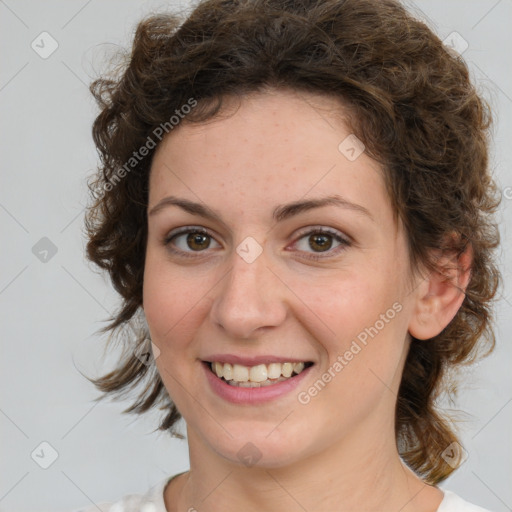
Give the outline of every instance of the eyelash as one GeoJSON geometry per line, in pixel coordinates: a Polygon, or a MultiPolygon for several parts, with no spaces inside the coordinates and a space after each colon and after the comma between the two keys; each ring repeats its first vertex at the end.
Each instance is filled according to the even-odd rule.
{"type": "MultiPolygon", "coordinates": [[[[304,258],[317,261],[330,257],[336,256],[342,251],[351,246],[351,242],[346,238],[342,237],[339,232],[326,228],[315,228],[299,232],[298,237],[294,243],[296,243],[307,236],[319,234],[330,235],[341,244],[336,248],[325,251],[328,256],[321,256],[324,252],[314,253],[305,253],[304,258]]],[[[186,251],[177,250],[171,246],[171,241],[179,236],[184,234],[195,233],[202,234],[213,239],[215,238],[205,229],[200,227],[193,227],[189,226],[178,229],[178,231],[169,233],[164,239],[163,243],[171,252],[180,256],[180,257],[197,258],[202,251],[193,251],[193,253],[186,251]]]]}

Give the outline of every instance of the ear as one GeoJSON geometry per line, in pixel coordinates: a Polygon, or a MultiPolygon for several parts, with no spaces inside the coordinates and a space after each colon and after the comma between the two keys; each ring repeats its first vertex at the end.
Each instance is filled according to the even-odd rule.
{"type": "Polygon", "coordinates": [[[453,319],[461,306],[465,297],[465,291],[470,281],[473,256],[472,248],[469,242],[463,252],[459,254],[454,251],[448,253],[439,251],[435,254],[437,270],[423,278],[415,291],[416,301],[409,325],[409,333],[415,338],[423,340],[432,338],[439,334],[453,319]]]}

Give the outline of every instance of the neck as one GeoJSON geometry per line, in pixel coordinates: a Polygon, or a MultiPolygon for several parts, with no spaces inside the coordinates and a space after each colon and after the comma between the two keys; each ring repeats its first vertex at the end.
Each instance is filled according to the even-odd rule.
{"type": "Polygon", "coordinates": [[[251,511],[281,512],[285,510],[292,512],[335,510],[339,512],[398,510],[402,512],[435,512],[442,499],[441,491],[426,484],[403,464],[396,450],[395,442],[381,436],[371,437],[359,432],[358,439],[372,439],[371,443],[363,443],[353,439],[345,439],[340,443],[288,466],[267,468],[257,467],[247,467],[224,459],[203,444],[198,436],[189,430],[190,462],[191,471],[184,475],[178,490],[172,498],[166,499],[169,512],[176,510],[206,510],[210,512],[251,511]]]}

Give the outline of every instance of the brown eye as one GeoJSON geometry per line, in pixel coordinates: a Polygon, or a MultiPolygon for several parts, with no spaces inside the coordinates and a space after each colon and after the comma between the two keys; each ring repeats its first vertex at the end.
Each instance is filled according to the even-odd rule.
{"type": "Polygon", "coordinates": [[[199,251],[208,248],[210,244],[210,237],[202,233],[196,232],[188,234],[186,241],[188,247],[195,251],[199,251]]]}
{"type": "Polygon", "coordinates": [[[295,248],[304,254],[300,256],[308,259],[317,260],[336,256],[345,249],[351,246],[350,240],[343,237],[341,233],[324,228],[317,228],[307,231],[303,231],[295,243],[295,248]]]}
{"type": "Polygon", "coordinates": [[[208,232],[200,228],[184,228],[176,232],[171,232],[164,240],[164,245],[168,246],[169,250],[174,253],[180,254],[186,256],[192,256],[194,252],[197,253],[202,252],[211,247],[213,243],[220,247],[220,246],[208,232]]]}
{"type": "Polygon", "coordinates": [[[308,241],[310,247],[315,250],[322,252],[330,249],[333,243],[332,239],[332,235],[326,234],[311,234],[308,241]]]}

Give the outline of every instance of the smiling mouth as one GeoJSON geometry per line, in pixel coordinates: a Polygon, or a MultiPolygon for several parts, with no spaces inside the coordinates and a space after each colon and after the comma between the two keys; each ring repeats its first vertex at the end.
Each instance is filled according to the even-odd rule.
{"type": "Polygon", "coordinates": [[[268,386],[288,380],[298,375],[307,368],[314,364],[311,362],[291,362],[279,363],[259,364],[251,367],[238,364],[205,361],[209,369],[213,373],[220,379],[232,386],[239,387],[249,387],[254,388],[268,386]]]}

